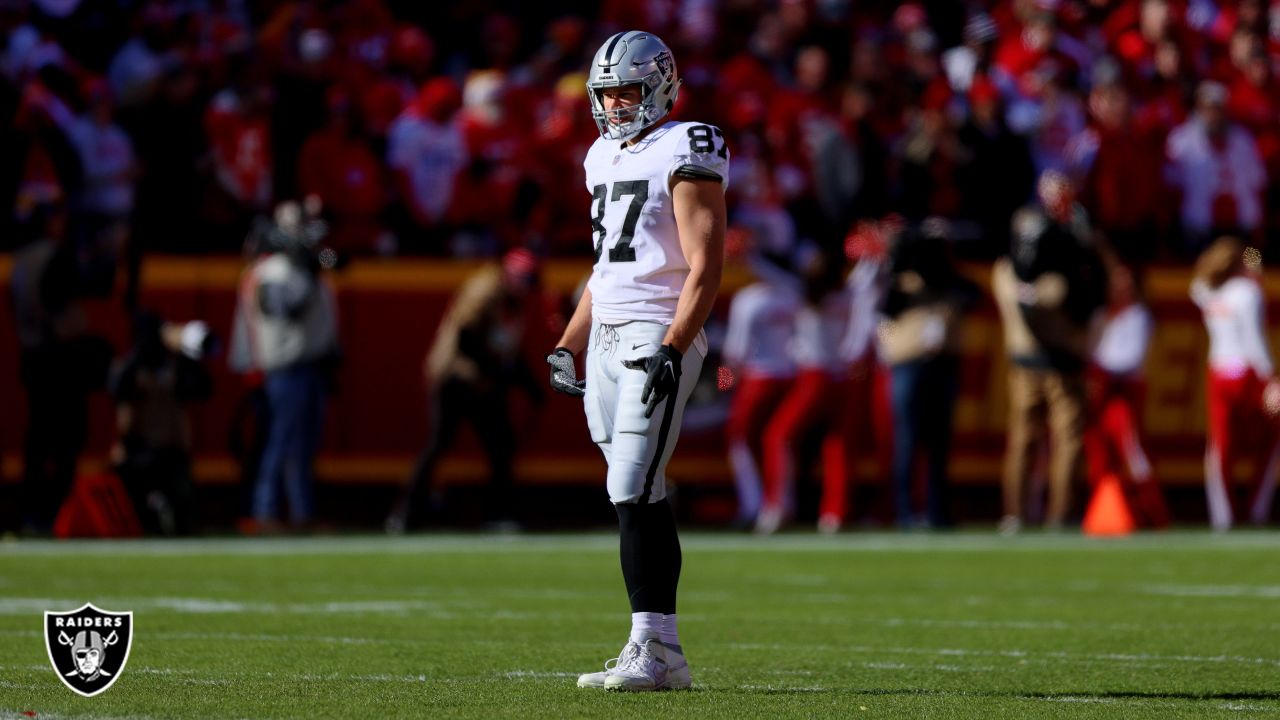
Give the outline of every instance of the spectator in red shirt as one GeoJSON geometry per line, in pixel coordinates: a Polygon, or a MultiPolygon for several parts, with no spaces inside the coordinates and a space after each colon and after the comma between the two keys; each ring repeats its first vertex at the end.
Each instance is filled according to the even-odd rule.
{"type": "Polygon", "coordinates": [[[321,199],[331,222],[329,241],[334,247],[353,253],[390,252],[396,248],[383,235],[382,214],[385,208],[387,192],[383,165],[366,142],[358,114],[347,96],[340,92],[330,92],[327,125],[312,134],[303,145],[298,167],[299,189],[303,195],[316,195],[321,199]]]}
{"type": "Polygon", "coordinates": [[[1216,60],[1210,68],[1208,77],[1228,85],[1232,84],[1244,72],[1251,58],[1259,51],[1265,52],[1265,45],[1260,35],[1242,26],[1235,29],[1231,35],[1224,52],[1216,54],[1216,60]]]}
{"type": "Polygon", "coordinates": [[[223,90],[214,96],[205,114],[205,129],[211,153],[213,184],[206,194],[203,215],[211,234],[208,240],[215,247],[230,248],[238,246],[245,236],[252,218],[267,209],[272,199],[272,157],[270,119],[271,89],[263,83],[240,82],[223,90]]]}
{"type": "Polygon", "coordinates": [[[823,138],[831,136],[830,129],[835,123],[830,86],[830,56],[826,49],[818,46],[806,46],[797,53],[794,64],[794,88],[781,87],[773,93],[772,100],[767,107],[766,138],[780,172],[791,176],[787,194],[790,208],[803,235],[814,237],[834,236],[829,213],[824,213],[819,200],[820,188],[816,187],[816,169],[821,157],[823,138]]]}
{"type": "Polygon", "coordinates": [[[1186,120],[1189,111],[1187,99],[1193,94],[1194,83],[1179,45],[1171,40],[1165,40],[1157,45],[1154,58],[1155,75],[1145,84],[1137,86],[1138,95],[1135,99],[1134,118],[1135,125],[1145,130],[1166,134],[1175,126],[1186,120]]]}
{"type": "Polygon", "coordinates": [[[528,126],[513,120],[506,93],[509,84],[505,75],[497,71],[474,71],[464,85],[461,125],[470,161],[458,177],[457,191],[449,215],[458,229],[451,248],[456,256],[496,255],[501,248],[526,245],[524,234],[532,230],[527,222],[534,209],[537,192],[528,172],[530,144],[526,134],[528,126]]]}
{"type": "Polygon", "coordinates": [[[1167,0],[1141,0],[1141,3],[1129,3],[1127,8],[1114,12],[1109,22],[1103,25],[1110,53],[1120,61],[1128,81],[1132,83],[1144,81],[1154,75],[1157,49],[1162,41],[1173,38],[1175,33],[1175,12],[1167,0]],[[1126,29],[1119,29],[1129,22],[1133,24],[1126,29]]]}
{"type": "Polygon", "coordinates": [[[824,48],[816,46],[807,46],[798,51],[794,65],[795,87],[780,88],[771,94],[767,122],[769,141],[781,158],[790,158],[800,163],[804,169],[808,169],[808,152],[803,146],[803,126],[807,123],[830,116],[833,105],[829,94],[830,56],[824,48]]]}
{"type": "MultiPolygon", "coordinates": [[[[415,89],[430,78],[430,74],[435,64],[436,54],[435,43],[428,35],[418,28],[408,24],[400,24],[393,34],[389,50],[389,74],[407,88],[415,89]]],[[[404,99],[408,102],[412,97],[408,96],[404,99]]]]}
{"type": "Polygon", "coordinates": [[[589,256],[591,252],[590,243],[584,242],[579,221],[590,213],[591,196],[583,190],[586,182],[582,159],[599,134],[588,113],[582,112],[586,74],[572,72],[560,79],[551,98],[544,107],[531,150],[533,157],[532,169],[538,182],[540,199],[534,208],[538,217],[535,224],[546,228],[547,246],[553,254],[589,256]]]}
{"type": "Polygon", "coordinates": [[[1016,83],[1052,55],[1055,38],[1054,18],[1050,13],[1041,12],[1033,15],[1019,33],[1008,33],[997,46],[994,63],[1010,84],[1016,83]]]}
{"type": "Polygon", "coordinates": [[[1090,95],[1089,106],[1093,125],[1073,138],[1069,152],[1073,173],[1081,185],[1080,200],[1096,224],[1106,235],[1117,252],[1127,259],[1149,259],[1155,254],[1156,227],[1167,227],[1167,221],[1159,210],[1164,206],[1159,178],[1162,171],[1162,138],[1133,124],[1129,92],[1117,82],[1097,87],[1090,95]]]}
{"type": "Polygon", "coordinates": [[[1270,58],[1264,48],[1260,45],[1253,50],[1236,79],[1230,86],[1230,95],[1227,106],[1227,114],[1234,120],[1253,132],[1258,141],[1260,150],[1269,168],[1275,167],[1277,156],[1280,152],[1280,141],[1277,137],[1277,124],[1280,119],[1280,91],[1273,74],[1270,58]]]}
{"type": "MultiPolygon", "coordinates": [[[[1253,51],[1236,80],[1231,86],[1227,112],[1230,117],[1253,133],[1268,177],[1273,179],[1280,178],[1280,85],[1276,81],[1269,56],[1260,44],[1253,51]]],[[[1267,191],[1267,198],[1264,203],[1265,223],[1269,229],[1280,227],[1280,183],[1272,181],[1267,191]]]]}
{"type": "Polygon", "coordinates": [[[457,116],[460,99],[457,87],[450,79],[441,77],[431,80],[424,86],[416,101],[393,122],[387,133],[387,160],[399,201],[395,208],[394,227],[402,248],[423,252],[441,252],[450,233],[445,220],[454,198],[458,172],[466,165],[468,155],[457,116]]]}

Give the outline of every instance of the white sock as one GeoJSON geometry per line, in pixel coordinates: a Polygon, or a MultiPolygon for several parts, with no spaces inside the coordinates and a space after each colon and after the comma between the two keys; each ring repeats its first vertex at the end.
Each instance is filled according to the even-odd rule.
{"type": "Polygon", "coordinates": [[[632,614],[632,627],[630,637],[631,642],[642,643],[647,640],[661,637],[664,627],[664,615],[660,613],[637,612],[632,614]]]}
{"type": "Polygon", "coordinates": [[[680,648],[677,625],[677,614],[663,614],[661,622],[660,639],[663,644],[676,648],[680,648]]]}

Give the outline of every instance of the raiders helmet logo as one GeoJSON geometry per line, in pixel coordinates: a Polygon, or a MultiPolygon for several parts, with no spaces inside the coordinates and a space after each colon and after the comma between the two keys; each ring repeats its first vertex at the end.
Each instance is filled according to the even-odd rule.
{"type": "Polygon", "coordinates": [[[662,52],[654,57],[654,61],[665,82],[669,82],[672,78],[673,68],[673,59],[671,53],[667,52],[662,52]]]}
{"type": "Polygon", "coordinates": [[[126,664],[131,646],[133,613],[103,611],[87,603],[79,609],[68,612],[45,612],[45,640],[49,658],[58,676],[67,687],[86,698],[105,692],[118,678],[126,664]]]}

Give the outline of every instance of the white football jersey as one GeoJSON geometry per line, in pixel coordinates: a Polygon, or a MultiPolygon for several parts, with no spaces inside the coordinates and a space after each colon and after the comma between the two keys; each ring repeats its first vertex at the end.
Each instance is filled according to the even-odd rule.
{"type": "Polygon", "coordinates": [[[1140,373],[1144,366],[1153,326],[1151,314],[1144,305],[1135,302],[1114,314],[1100,314],[1097,342],[1093,354],[1094,363],[1112,375],[1127,376],[1140,373]]]}
{"type": "Polygon", "coordinates": [[[654,129],[634,146],[626,147],[619,141],[600,138],[591,147],[584,161],[587,189],[592,195],[592,238],[596,259],[588,287],[591,291],[593,319],[610,324],[639,320],[670,324],[674,318],[677,301],[690,269],[680,245],[672,203],[671,188],[674,173],[682,168],[696,176],[719,179],[724,189],[728,184],[729,154],[722,131],[707,124],[670,121],[654,129]]]}
{"type": "Polygon", "coordinates": [[[889,269],[884,261],[867,257],[858,261],[845,283],[851,299],[850,325],[845,334],[840,350],[843,359],[851,364],[872,354],[877,359],[880,351],[877,331],[881,317],[880,310],[890,282],[889,269]]]}
{"type": "Polygon", "coordinates": [[[781,283],[759,282],[737,291],[730,305],[727,330],[722,349],[722,357],[730,364],[742,367],[745,371],[757,377],[778,378],[794,377],[796,370],[790,349],[795,330],[797,312],[802,304],[800,293],[794,288],[781,283]]]}
{"type": "Polygon", "coordinates": [[[823,370],[834,376],[843,376],[849,370],[849,360],[840,352],[845,336],[851,326],[852,296],[850,289],[846,286],[828,294],[816,305],[802,304],[797,314],[795,333],[791,349],[795,363],[800,370],[823,370]]]}
{"type": "Polygon", "coordinates": [[[1266,336],[1265,295],[1258,281],[1250,277],[1234,276],[1215,289],[1201,281],[1192,282],[1191,298],[1202,311],[1209,336],[1209,366],[1219,372],[1238,376],[1251,369],[1261,378],[1269,378],[1274,371],[1266,336]]]}

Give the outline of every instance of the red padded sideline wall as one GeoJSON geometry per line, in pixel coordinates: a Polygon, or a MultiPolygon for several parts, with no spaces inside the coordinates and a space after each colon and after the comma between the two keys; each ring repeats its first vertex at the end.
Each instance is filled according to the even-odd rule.
{"type": "MultiPolygon", "coordinates": [[[[450,295],[478,265],[472,263],[426,260],[359,261],[333,279],[339,298],[341,337],[345,359],[329,409],[318,475],[325,482],[395,482],[404,478],[425,437],[426,415],[420,365],[450,295]]],[[[1201,481],[1204,440],[1204,363],[1206,340],[1199,314],[1186,297],[1189,276],[1185,269],[1156,268],[1146,283],[1157,325],[1147,365],[1149,389],[1143,415],[1152,459],[1162,481],[1192,485],[1201,481]]],[[[967,320],[952,467],[956,483],[993,485],[998,478],[1005,431],[1005,364],[999,321],[988,300],[967,320]]],[[[548,391],[546,406],[537,409],[520,396],[515,411],[521,451],[516,470],[520,483],[599,482],[604,463],[589,440],[579,401],[548,391]]],[[[221,337],[228,338],[241,262],[233,258],[157,258],[144,263],[141,303],[173,320],[205,319],[221,337]]],[[[214,363],[216,396],[193,411],[197,479],[202,482],[234,481],[237,470],[226,448],[246,389],[218,358],[214,363]]],[[[10,258],[0,255],[0,481],[14,481],[19,475],[26,400],[18,382],[18,357],[8,285],[10,258]]],[[[529,302],[531,331],[526,344],[527,358],[541,377],[542,357],[555,338],[547,322],[547,307],[554,311],[590,270],[586,262],[549,262],[544,274],[546,302],[529,302]]],[[[683,434],[670,474],[683,482],[726,482],[729,474],[717,430],[683,434]]],[[[445,481],[479,481],[486,467],[473,437],[465,433],[458,451],[440,467],[445,481]]],[[[114,300],[89,303],[92,326],[125,351],[129,324],[114,300]]],[[[100,462],[112,440],[114,420],[105,396],[99,393],[93,400],[89,464],[100,462]]],[[[721,320],[731,294],[750,279],[736,268],[727,274],[718,313],[721,320]]],[[[857,453],[859,474],[864,480],[878,474],[864,438],[857,453]]],[[[1280,274],[1266,277],[1267,297],[1280,299],[1280,274]]],[[[990,267],[974,265],[965,270],[985,284],[990,267]]],[[[1273,299],[1268,310],[1273,321],[1280,311],[1273,299]]]]}

